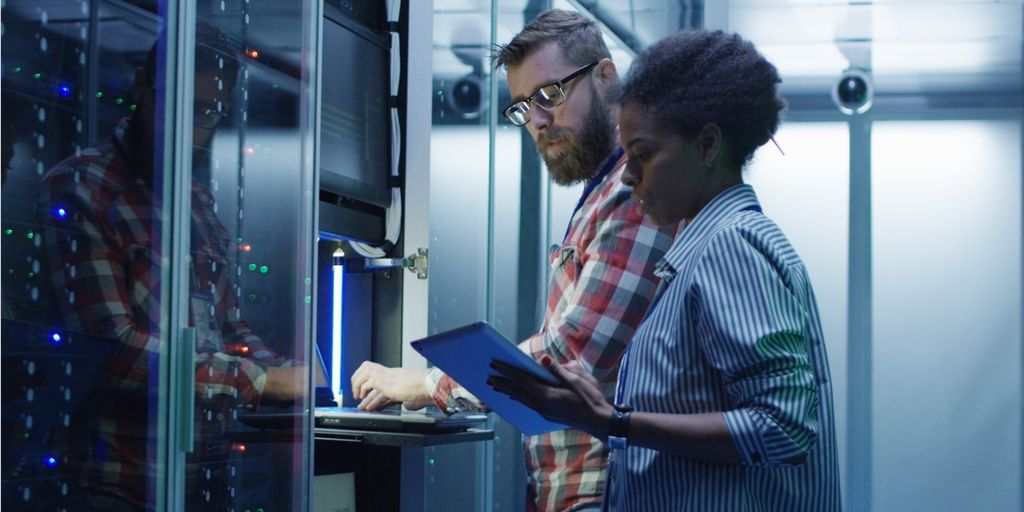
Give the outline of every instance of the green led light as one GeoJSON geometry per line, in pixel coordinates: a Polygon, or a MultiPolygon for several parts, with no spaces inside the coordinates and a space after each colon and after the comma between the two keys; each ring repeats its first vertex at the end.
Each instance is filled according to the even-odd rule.
{"type": "Polygon", "coordinates": [[[428,462],[429,462],[430,465],[434,465],[435,464],[435,460],[434,458],[430,458],[428,462]]]}
{"type": "Polygon", "coordinates": [[[31,239],[35,238],[34,237],[34,232],[30,231],[26,233],[26,238],[31,239]]]}
{"type": "Polygon", "coordinates": [[[9,228],[5,230],[5,234],[8,235],[12,235],[14,232],[14,230],[9,228]]]}
{"type": "Polygon", "coordinates": [[[42,74],[37,72],[32,75],[33,78],[37,80],[41,78],[42,74]]]}
{"type": "Polygon", "coordinates": [[[18,66],[14,68],[14,72],[16,73],[20,73],[22,70],[23,69],[19,66],[18,66]]]}
{"type": "Polygon", "coordinates": [[[264,510],[261,506],[261,508],[258,508],[256,512],[264,512],[264,510]]]}
{"type": "Polygon", "coordinates": [[[27,277],[30,278],[34,277],[35,276],[34,272],[31,272],[31,271],[27,273],[27,277]]]}
{"type": "Polygon", "coordinates": [[[129,110],[134,112],[137,108],[137,106],[136,104],[132,104],[129,106],[129,110]]]}
{"type": "Polygon", "coordinates": [[[311,304],[311,297],[312,296],[308,295],[304,297],[306,298],[304,299],[306,304],[311,304]]]}
{"type": "Polygon", "coordinates": [[[97,99],[98,98],[102,98],[103,96],[103,92],[101,91],[97,91],[95,95],[97,99]]]}
{"type": "Polygon", "coordinates": [[[255,302],[256,299],[256,295],[254,294],[248,294],[247,296],[247,300],[250,302],[255,302]]]}
{"type": "Polygon", "coordinates": [[[257,265],[254,263],[250,263],[248,266],[248,270],[250,271],[254,271],[257,269],[257,265]]]}
{"type": "Polygon", "coordinates": [[[241,243],[243,242],[243,238],[242,237],[238,237],[236,240],[237,243],[241,243]]]}
{"type": "Polygon", "coordinates": [[[124,103],[124,102],[123,98],[118,98],[115,100],[115,104],[120,105],[124,103]]]}
{"type": "Polygon", "coordinates": [[[269,270],[269,267],[265,265],[261,266],[260,266],[259,270],[261,274],[267,274],[269,270]]]}
{"type": "Polygon", "coordinates": [[[305,284],[307,285],[311,285],[311,278],[307,277],[304,280],[305,284]]]}

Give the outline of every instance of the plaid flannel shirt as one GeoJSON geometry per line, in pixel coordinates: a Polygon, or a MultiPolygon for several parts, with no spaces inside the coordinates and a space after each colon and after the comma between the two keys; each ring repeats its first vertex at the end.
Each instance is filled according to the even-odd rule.
{"type": "MultiPolygon", "coordinates": [[[[562,364],[575,360],[595,376],[608,400],[613,400],[619,362],[626,346],[645,313],[656,288],[655,265],[672,243],[677,226],[658,228],[644,220],[636,202],[630,199],[631,188],[620,183],[627,159],[621,155],[612,169],[585,199],[573,216],[564,243],[552,247],[549,257],[551,273],[545,319],[539,332],[520,343],[520,349],[537,359],[546,354],[562,364]]],[[[607,449],[601,441],[580,430],[568,429],[524,438],[528,476],[528,510],[551,511],[571,510],[575,506],[600,502],[605,480],[607,449]]],[[[450,378],[435,368],[429,373],[427,384],[436,405],[443,410],[482,409],[486,407],[450,378]]]]}
{"type": "MultiPolygon", "coordinates": [[[[161,199],[149,184],[133,175],[135,166],[124,144],[127,120],[122,120],[109,142],[63,161],[47,173],[41,183],[40,200],[49,271],[63,327],[116,340],[117,345],[90,397],[87,427],[95,438],[86,442],[81,467],[86,487],[114,494],[141,506],[153,495],[156,449],[157,368],[163,341],[160,336],[161,302],[161,199]],[[67,215],[63,219],[47,213],[62,207],[67,215]]],[[[190,292],[202,292],[211,310],[202,315],[220,327],[217,339],[198,343],[195,369],[197,453],[190,457],[190,464],[209,459],[223,459],[224,442],[216,440],[237,405],[258,406],[268,366],[289,366],[295,363],[270,351],[239,316],[238,285],[229,277],[242,262],[230,260],[231,238],[215,214],[213,197],[204,186],[193,180],[192,191],[190,292]]],[[[194,300],[190,305],[190,325],[195,323],[194,300]]]]}

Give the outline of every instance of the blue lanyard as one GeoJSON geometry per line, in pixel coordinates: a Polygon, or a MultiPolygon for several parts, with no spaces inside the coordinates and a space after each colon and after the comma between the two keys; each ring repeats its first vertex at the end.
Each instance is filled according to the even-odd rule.
{"type": "Polygon", "coordinates": [[[582,207],[589,195],[596,187],[615,167],[624,152],[621,146],[616,147],[606,161],[603,167],[594,177],[590,179],[581,196],[572,214],[563,239],[563,245],[567,239],[572,226],[572,222],[576,215],[582,207]]]}

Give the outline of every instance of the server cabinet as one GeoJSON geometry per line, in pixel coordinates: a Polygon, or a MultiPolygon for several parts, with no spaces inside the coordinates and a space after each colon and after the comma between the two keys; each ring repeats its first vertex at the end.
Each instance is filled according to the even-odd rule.
{"type": "Polygon", "coordinates": [[[311,62],[316,58],[318,2],[95,0],[43,2],[12,0],[3,3],[3,183],[2,220],[3,506],[39,510],[306,510],[310,483],[311,439],[308,359],[310,346],[314,182],[311,62]]]}

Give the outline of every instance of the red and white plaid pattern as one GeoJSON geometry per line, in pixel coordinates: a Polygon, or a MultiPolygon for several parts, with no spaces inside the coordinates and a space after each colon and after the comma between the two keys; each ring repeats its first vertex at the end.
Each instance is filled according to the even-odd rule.
{"type": "MultiPolygon", "coordinates": [[[[161,313],[161,198],[154,195],[154,187],[135,176],[131,159],[124,147],[124,120],[110,142],[63,161],[46,174],[41,184],[40,199],[43,213],[62,206],[68,215],[63,219],[44,214],[43,227],[48,263],[61,323],[66,328],[116,340],[118,344],[90,398],[89,425],[97,437],[89,441],[81,468],[89,488],[112,493],[141,506],[153,496],[157,437],[158,365],[164,341],[160,336],[161,313]]],[[[220,328],[219,346],[205,347],[196,354],[197,453],[189,462],[222,455],[202,454],[204,447],[218,452],[217,421],[206,421],[206,411],[223,426],[233,406],[258,405],[267,367],[295,364],[269,350],[239,316],[237,285],[230,277],[243,262],[230,260],[230,236],[215,215],[212,197],[202,184],[192,182],[191,260],[190,280],[192,291],[202,290],[213,307],[213,320],[220,328]]]]}

